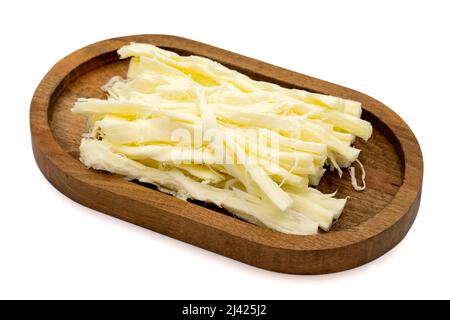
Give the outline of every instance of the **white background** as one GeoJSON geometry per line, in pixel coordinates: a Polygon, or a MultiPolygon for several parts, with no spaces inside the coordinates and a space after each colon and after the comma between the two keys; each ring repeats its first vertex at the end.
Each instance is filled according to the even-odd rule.
{"type": "Polygon", "coordinates": [[[1,43],[0,56],[1,149],[0,220],[0,298],[256,298],[293,299],[340,298],[450,298],[450,231],[449,187],[450,63],[450,8],[447,1],[280,1],[172,1],[77,1],[72,3],[59,1],[9,1],[2,4],[0,23],[1,43]],[[300,276],[279,274],[258,269],[101,214],[75,203],[58,192],[45,180],[36,166],[31,151],[28,112],[33,90],[53,64],[76,49],[107,38],[140,33],[174,34],[197,40],[362,91],[386,103],[405,119],[417,136],[422,148],[425,164],[422,204],[416,221],[406,238],[394,249],[376,261],[350,271],[323,276],[300,276]]]}

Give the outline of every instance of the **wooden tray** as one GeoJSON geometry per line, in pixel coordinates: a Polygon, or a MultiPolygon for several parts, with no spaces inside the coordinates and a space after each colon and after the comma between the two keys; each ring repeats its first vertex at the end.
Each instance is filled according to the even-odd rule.
{"type": "Polygon", "coordinates": [[[259,267],[280,272],[302,274],[314,274],[335,272],[359,266],[380,256],[397,244],[406,234],[414,221],[419,207],[423,170],[421,150],[415,137],[404,121],[385,105],[362,93],[198,42],[179,37],[163,35],[137,35],[107,40],[90,45],[71,54],[60,61],[49,71],[37,88],[31,103],[30,116],[33,151],[38,165],[45,177],[60,191],[77,202],[121,219],[240,261],[259,267]],[[367,174],[367,190],[358,193],[352,189],[348,174],[341,180],[333,173],[328,172],[321,181],[319,189],[329,192],[338,191],[338,196],[351,196],[341,217],[330,232],[311,236],[299,236],[283,234],[250,224],[232,217],[213,207],[184,201],[114,175],[85,168],[78,160],[80,138],[86,127],[85,118],[71,113],[70,108],[78,97],[106,97],[100,87],[115,75],[126,75],[128,61],[119,61],[115,50],[132,41],[150,43],[183,54],[193,54],[208,57],[240,71],[255,79],[270,81],[289,88],[302,88],[310,91],[333,95],[362,102],[364,107],[363,118],[371,122],[374,128],[373,137],[367,142],[357,141],[357,147],[363,150],[359,159],[364,163],[367,174]]]}

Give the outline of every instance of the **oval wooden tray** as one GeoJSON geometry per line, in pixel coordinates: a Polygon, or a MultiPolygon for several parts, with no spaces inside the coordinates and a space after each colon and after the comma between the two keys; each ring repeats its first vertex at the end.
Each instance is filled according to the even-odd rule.
{"type": "Polygon", "coordinates": [[[415,137],[404,121],[385,105],[362,93],[198,42],[179,37],[163,35],[137,35],[107,40],[90,45],[71,54],[60,61],[49,71],[37,88],[31,103],[30,116],[33,151],[38,165],[45,177],[60,191],[77,202],[116,217],[200,247],[255,266],[279,272],[303,274],[314,274],[335,272],[359,266],[380,256],[397,244],[406,234],[414,221],[419,207],[423,170],[421,150],[415,137]],[[311,236],[299,236],[283,234],[250,224],[230,216],[214,207],[184,201],[114,175],[85,168],[78,160],[80,138],[86,127],[85,119],[81,116],[72,114],[69,109],[78,97],[106,97],[100,87],[115,75],[126,76],[128,61],[119,61],[115,50],[132,41],[149,43],[183,54],[193,54],[208,57],[240,71],[255,79],[269,81],[291,88],[298,88],[360,101],[364,107],[363,118],[371,122],[374,128],[373,137],[367,142],[356,141],[357,147],[363,150],[359,159],[364,163],[367,174],[367,189],[360,193],[352,189],[347,173],[341,181],[335,173],[328,172],[321,181],[319,189],[329,192],[337,190],[340,197],[351,196],[341,217],[330,232],[311,236]]]}

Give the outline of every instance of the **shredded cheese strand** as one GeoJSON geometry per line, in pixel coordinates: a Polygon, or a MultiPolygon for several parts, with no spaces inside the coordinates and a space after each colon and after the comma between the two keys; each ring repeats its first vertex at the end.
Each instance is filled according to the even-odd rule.
{"type": "Polygon", "coordinates": [[[328,156],[331,162],[331,167],[330,171],[334,171],[332,170],[337,169],[339,177],[340,178],[342,178],[343,173],[340,167],[337,163],[336,159],[333,153],[330,152],[330,154],[328,156]]]}
{"type": "Polygon", "coordinates": [[[366,188],[366,184],[365,179],[366,175],[364,167],[362,163],[357,159],[355,161],[359,164],[362,171],[361,179],[362,181],[362,186],[358,186],[357,181],[355,175],[355,168],[353,167],[349,167],[350,177],[351,175],[351,181],[353,188],[357,191],[361,191],[365,189],[366,188]]]}
{"type": "Polygon", "coordinates": [[[283,184],[284,184],[286,180],[288,175],[292,173],[293,171],[297,169],[298,165],[298,159],[297,156],[295,159],[295,163],[294,164],[290,170],[288,172],[283,178],[279,185],[280,189],[281,188],[283,184]]]}
{"type": "Polygon", "coordinates": [[[231,187],[237,182],[238,182],[238,179],[234,178],[231,179],[227,181],[226,182],[224,186],[225,191],[226,190],[230,190],[231,187]]]}

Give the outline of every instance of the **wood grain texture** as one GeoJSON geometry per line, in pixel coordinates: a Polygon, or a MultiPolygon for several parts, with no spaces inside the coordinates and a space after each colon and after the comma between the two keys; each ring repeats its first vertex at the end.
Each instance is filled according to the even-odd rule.
{"type": "Polygon", "coordinates": [[[249,264],[274,271],[299,274],[314,274],[335,272],[359,266],[380,256],[393,247],[405,236],[414,221],[419,207],[423,172],[423,163],[420,147],[412,132],[402,119],[382,103],[362,93],[198,42],[179,37],[163,35],[137,35],[102,41],[83,48],[64,58],[51,69],[38,86],[31,102],[30,119],[33,149],[36,161],[44,176],[59,190],[72,199],[89,207],[152,230],[249,264]],[[85,168],[78,160],[80,138],[86,127],[85,119],[70,112],[71,106],[78,97],[106,97],[100,87],[115,74],[125,76],[128,62],[118,60],[116,50],[132,41],[150,43],[179,53],[205,56],[246,74],[255,79],[273,82],[289,88],[300,88],[315,92],[333,95],[363,102],[363,118],[371,122],[374,128],[373,136],[367,143],[359,140],[355,144],[362,150],[360,158],[365,167],[367,175],[367,190],[358,193],[352,189],[348,173],[340,180],[335,173],[327,172],[320,184],[319,189],[326,192],[334,192],[337,188],[339,197],[350,196],[348,203],[340,219],[329,232],[311,236],[287,235],[250,224],[235,218],[212,206],[202,206],[195,202],[186,202],[139,184],[127,181],[115,175],[85,168]]]}

